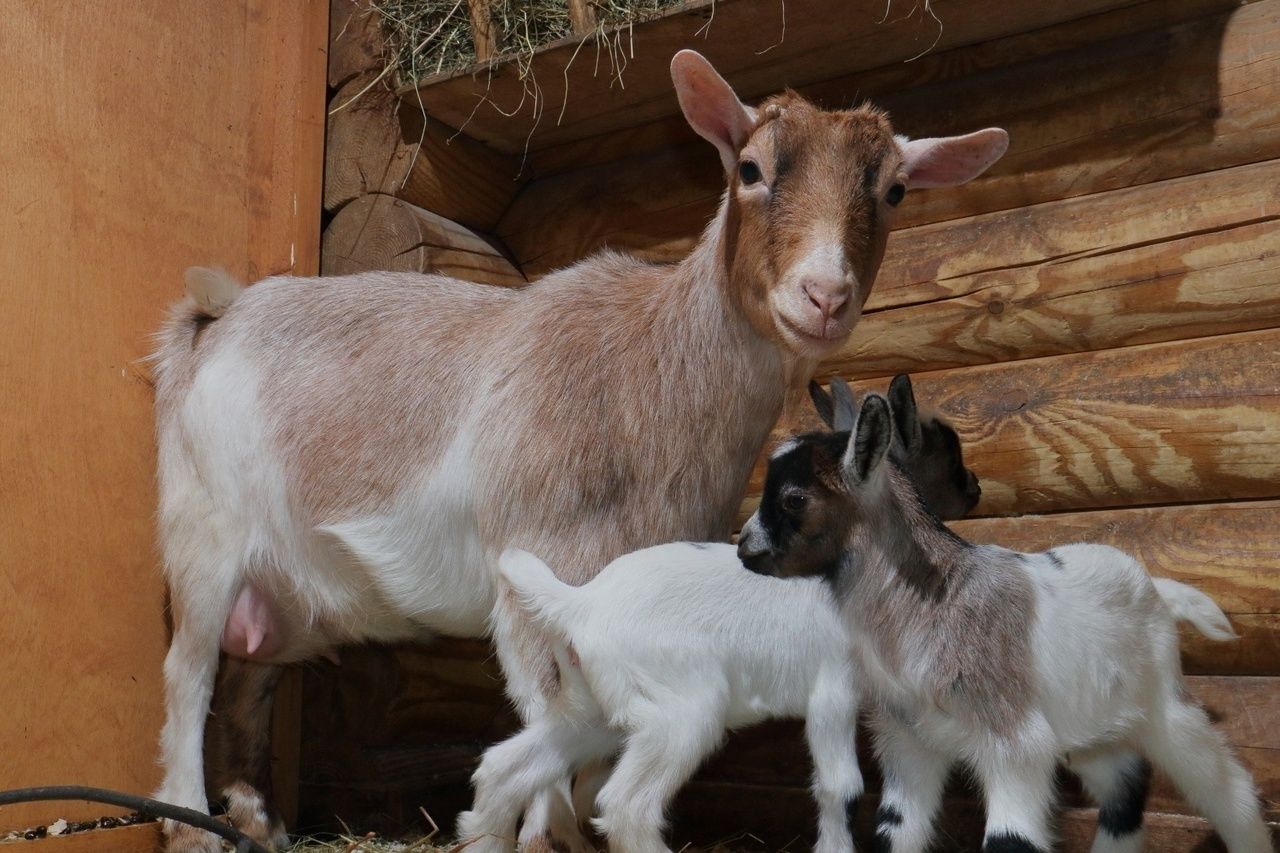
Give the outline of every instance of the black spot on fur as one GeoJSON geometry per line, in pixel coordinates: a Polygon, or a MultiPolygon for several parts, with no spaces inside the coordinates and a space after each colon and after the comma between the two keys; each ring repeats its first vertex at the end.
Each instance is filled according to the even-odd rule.
{"type": "Polygon", "coordinates": [[[1137,831],[1142,827],[1144,810],[1148,794],[1152,769],[1150,764],[1144,759],[1138,758],[1128,769],[1123,772],[1118,789],[1111,799],[1100,805],[1098,821],[1099,829],[1117,838],[1137,831]]]}
{"type": "Polygon", "coordinates": [[[892,828],[902,825],[903,819],[901,814],[894,806],[882,803],[877,810],[875,818],[875,830],[872,842],[871,848],[874,853],[892,853],[892,828]]]}
{"type": "Polygon", "coordinates": [[[881,804],[878,808],[876,814],[875,821],[877,832],[882,827],[895,827],[900,826],[903,822],[903,818],[900,812],[892,804],[881,804]]]}
{"type": "Polygon", "coordinates": [[[701,550],[706,550],[711,547],[711,543],[703,542],[695,542],[689,541],[684,544],[689,545],[696,549],[701,550]]]}
{"type": "Polygon", "coordinates": [[[855,826],[860,797],[854,797],[846,801],[845,807],[846,821],[846,826],[851,834],[855,834],[855,826]]]}
{"type": "Polygon", "coordinates": [[[1065,568],[1064,562],[1052,549],[1044,553],[1046,555],[1055,569],[1061,570],[1065,568]]]}
{"type": "Polygon", "coordinates": [[[983,846],[983,853],[1047,853],[1043,848],[1039,848],[1022,836],[1015,834],[1002,833],[988,837],[983,846]]]}
{"type": "Polygon", "coordinates": [[[215,318],[203,313],[197,313],[190,318],[193,326],[191,347],[194,350],[198,344],[201,336],[207,327],[215,318]]]}

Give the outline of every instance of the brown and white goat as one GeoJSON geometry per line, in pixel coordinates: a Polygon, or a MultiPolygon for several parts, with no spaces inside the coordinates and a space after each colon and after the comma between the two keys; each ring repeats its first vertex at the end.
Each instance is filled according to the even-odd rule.
{"type": "Polygon", "coordinates": [[[958,761],[970,766],[984,790],[987,812],[984,850],[993,853],[1044,853],[1050,849],[1049,815],[1058,763],[1077,773],[1100,807],[1094,853],[1138,853],[1151,762],[1162,768],[1221,834],[1230,853],[1268,853],[1272,848],[1252,780],[1182,684],[1176,623],[1185,620],[1211,639],[1232,639],[1230,623],[1211,598],[1183,583],[1150,577],[1137,561],[1113,547],[1079,543],[1031,555],[962,540],[929,513],[910,477],[888,456],[893,429],[886,399],[875,394],[865,399],[851,434],[802,435],[772,455],[760,508],[743,528],[738,554],[750,569],[769,576],[827,577],[842,609],[854,648],[860,686],[869,699],[885,785],[877,820],[878,849],[898,853],[926,851],[948,768],[958,761]]]}
{"type": "MultiPolygon", "coordinates": [[[[875,279],[895,207],[907,187],[958,184],[979,174],[1004,153],[1008,137],[997,128],[941,139],[895,139],[886,115],[869,107],[826,113],[791,92],[747,108],[700,55],[683,50],[672,61],[673,80],[685,117],[719,150],[729,183],[718,212],[692,253],[678,265],[657,266],[606,252],[516,291],[433,276],[381,273],[309,280],[270,278],[245,291],[206,271],[188,275],[190,298],[176,307],[160,335],[156,373],[161,537],[173,604],[174,636],[165,664],[166,697],[161,798],[192,808],[205,808],[201,739],[222,643],[228,652],[271,666],[312,657],[345,642],[402,640],[432,633],[493,637],[512,699],[527,717],[556,689],[553,655],[495,583],[496,557],[509,546],[544,555],[568,583],[581,584],[617,555],[666,540],[727,538],[749,470],[782,406],[785,387],[806,382],[817,359],[844,342],[875,279]]],[[[229,786],[232,818],[266,841],[281,841],[283,830],[259,795],[267,755],[259,749],[229,786]]],[[[563,798],[548,790],[527,815],[523,838],[568,815],[563,798]]],[[[217,850],[213,837],[166,825],[170,851],[217,850]]],[[[258,690],[271,679],[260,674],[240,681],[258,690]]],[[[260,723],[266,704],[246,699],[260,723]]]]}

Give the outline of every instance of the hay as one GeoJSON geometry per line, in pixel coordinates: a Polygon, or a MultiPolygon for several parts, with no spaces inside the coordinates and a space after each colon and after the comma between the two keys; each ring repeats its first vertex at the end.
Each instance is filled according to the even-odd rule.
{"type": "MultiPolygon", "coordinates": [[[[401,86],[414,85],[436,74],[463,70],[475,64],[476,60],[471,23],[466,2],[454,0],[376,0],[369,5],[382,19],[388,47],[386,61],[397,73],[401,86]]],[[[516,59],[522,67],[527,65],[539,47],[573,35],[567,0],[491,0],[489,12],[498,36],[498,60],[516,59]]],[[[610,31],[650,19],[679,4],[682,0],[592,0],[598,23],[597,29],[582,38],[607,38],[610,31]]]]}

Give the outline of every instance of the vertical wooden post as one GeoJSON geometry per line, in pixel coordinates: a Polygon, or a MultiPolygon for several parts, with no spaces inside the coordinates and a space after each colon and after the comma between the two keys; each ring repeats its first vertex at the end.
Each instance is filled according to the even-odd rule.
{"type": "Polygon", "coordinates": [[[573,32],[577,35],[585,35],[594,31],[598,27],[594,9],[589,0],[567,0],[568,8],[573,32]]]}
{"type": "Polygon", "coordinates": [[[490,12],[490,0],[467,0],[473,37],[476,61],[483,62],[493,57],[498,51],[498,33],[490,12]]]}

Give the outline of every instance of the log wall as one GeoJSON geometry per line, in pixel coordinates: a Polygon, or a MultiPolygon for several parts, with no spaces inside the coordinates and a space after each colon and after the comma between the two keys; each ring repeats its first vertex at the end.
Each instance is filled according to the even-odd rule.
{"type": "MultiPolygon", "coordinates": [[[[997,124],[1011,131],[1011,151],[991,172],[967,187],[909,193],[865,316],[846,347],[820,367],[820,377],[844,376],[860,387],[883,389],[894,372],[912,372],[919,397],[953,420],[983,485],[983,503],[956,529],[971,538],[1032,550],[1083,539],[1113,543],[1137,554],[1155,574],[1191,581],[1219,600],[1243,638],[1218,645],[1184,633],[1184,662],[1192,690],[1209,706],[1257,779],[1273,821],[1280,811],[1280,445],[1280,0],[1147,0],[1081,10],[1076,18],[976,43],[946,41],[921,60],[802,80],[801,92],[832,107],[868,96],[889,109],[898,129],[919,137],[997,124]]],[[[459,213],[449,190],[411,199],[404,189],[366,186],[359,190],[396,196],[472,227],[521,276],[531,280],[607,245],[666,262],[684,256],[711,215],[722,187],[716,154],[673,116],[646,106],[627,127],[605,110],[598,133],[582,140],[560,130],[534,144],[523,166],[478,141],[491,133],[483,123],[461,137],[487,164],[467,177],[486,209],[459,213]]],[[[480,749],[514,725],[486,645],[452,640],[431,649],[359,650],[339,670],[319,664],[306,677],[304,733],[312,742],[341,732],[342,745],[303,762],[303,813],[320,826],[335,815],[392,829],[418,823],[421,805],[443,826],[467,799],[466,780],[480,749]]],[[[807,758],[795,724],[778,723],[737,734],[681,798],[674,823],[676,839],[708,842],[750,834],[774,848],[811,832],[807,758]]],[[[1162,780],[1151,798],[1151,849],[1205,850],[1206,827],[1162,780]]],[[[972,849],[980,830],[970,792],[957,782],[947,812],[950,849],[972,849]]],[[[1066,781],[1062,850],[1087,850],[1096,815],[1066,781]]],[[[728,78],[739,86],[757,86],[763,59],[728,78]]],[[[465,273],[501,284],[518,283],[503,266],[465,273]]],[[[810,417],[798,409],[786,415],[778,433],[810,417]]],[[[759,471],[742,510],[752,508],[759,471]]],[[[441,261],[413,260],[428,270],[441,261]]]]}

